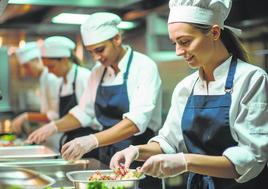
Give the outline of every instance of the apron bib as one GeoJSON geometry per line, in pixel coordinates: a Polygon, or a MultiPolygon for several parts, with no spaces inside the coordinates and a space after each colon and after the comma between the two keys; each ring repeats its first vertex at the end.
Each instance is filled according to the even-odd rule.
{"type": "MultiPolygon", "coordinates": [[[[231,94],[233,87],[233,81],[237,64],[236,58],[232,57],[232,58],[225,86],[225,95],[193,95],[194,86],[188,100],[182,118],[182,130],[184,139],[188,152],[192,153],[208,155],[221,156],[224,151],[229,147],[236,146],[237,144],[233,139],[231,134],[229,122],[229,113],[232,99],[231,94]]],[[[202,175],[194,173],[189,173],[187,184],[187,189],[241,189],[252,189],[252,184],[256,184],[261,181],[254,179],[249,182],[242,184],[237,183],[234,179],[228,179],[212,177],[206,175],[202,175]]]]}

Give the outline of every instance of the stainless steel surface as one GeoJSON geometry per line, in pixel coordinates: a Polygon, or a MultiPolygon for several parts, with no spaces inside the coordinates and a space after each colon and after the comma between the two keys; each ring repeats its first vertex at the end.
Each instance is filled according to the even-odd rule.
{"type": "MultiPolygon", "coordinates": [[[[69,172],[66,174],[69,179],[74,183],[75,189],[86,189],[88,188],[88,184],[93,183],[95,182],[93,181],[89,181],[88,178],[95,173],[96,173],[96,170],[88,170],[84,171],[75,171],[69,172]]],[[[119,187],[121,187],[127,189],[137,189],[139,184],[139,180],[145,178],[145,176],[140,177],[142,178],[137,179],[119,180],[107,180],[99,181],[105,184],[108,188],[119,187]]],[[[113,173],[113,171],[111,170],[97,170],[104,175],[109,175],[113,173]]]]}
{"type": "Polygon", "coordinates": [[[30,145],[26,146],[21,146],[5,147],[1,147],[0,150],[0,161],[11,161],[23,159],[27,159],[46,158],[50,158],[54,157],[59,156],[59,153],[54,151],[51,149],[45,146],[39,145],[30,145]]]}
{"type": "Polygon", "coordinates": [[[53,185],[55,182],[55,180],[45,175],[36,172],[31,170],[19,168],[5,167],[0,167],[0,188],[8,188],[8,186],[11,188],[16,186],[21,187],[24,189],[40,189],[53,185]]]}
{"type": "Polygon", "coordinates": [[[0,168],[3,167],[8,167],[25,168],[36,171],[43,174],[51,177],[55,179],[56,183],[52,185],[53,189],[59,188],[62,187],[67,187],[68,189],[73,187],[73,183],[66,177],[66,173],[69,172],[74,171],[87,170],[108,169],[108,166],[103,164],[99,161],[95,159],[80,160],[72,162],[67,161],[60,159],[43,159],[39,160],[29,161],[26,160],[18,162],[14,161],[4,162],[0,163],[0,168]]]}

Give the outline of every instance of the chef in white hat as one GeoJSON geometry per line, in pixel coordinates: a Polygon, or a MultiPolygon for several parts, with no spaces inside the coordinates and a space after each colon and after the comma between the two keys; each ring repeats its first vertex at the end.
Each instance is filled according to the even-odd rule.
{"type": "MultiPolygon", "coordinates": [[[[80,62],[74,54],[75,44],[72,40],[64,36],[52,36],[45,39],[41,47],[41,54],[44,65],[48,68],[49,72],[54,73],[57,77],[62,78],[62,82],[59,89],[59,117],[61,118],[68,114],[69,110],[77,105],[81,97],[87,86],[87,83],[91,72],[87,69],[80,66],[80,62]]],[[[27,141],[30,143],[38,143],[38,144],[42,142],[53,133],[57,131],[57,127],[54,121],[52,121],[41,128],[35,131],[29,136],[27,141]]],[[[63,130],[65,132],[60,141],[60,150],[63,144],[77,137],[83,136],[93,132],[95,132],[89,127],[85,128],[76,128],[71,131],[63,130]]],[[[90,155],[94,156],[94,154],[87,154],[90,155]]]]}
{"type": "Polygon", "coordinates": [[[232,0],[169,0],[170,11],[168,21],[169,37],[175,46],[176,54],[182,57],[191,68],[195,68],[198,70],[178,83],[173,93],[170,110],[163,127],[157,136],[151,139],[148,144],[129,147],[115,154],[109,166],[114,169],[124,162],[127,169],[134,160],[146,161],[139,171],[155,177],[172,177],[189,171],[187,189],[238,189],[267,188],[268,171],[266,167],[268,152],[268,77],[264,70],[248,63],[248,58],[238,39],[234,33],[237,29],[227,27],[224,22],[231,8],[232,0]]]}
{"type": "Polygon", "coordinates": [[[22,124],[26,121],[46,122],[57,119],[59,118],[58,113],[58,94],[54,91],[59,85],[59,80],[52,74],[48,73],[48,70],[44,66],[41,59],[40,49],[36,42],[28,42],[23,47],[16,49],[16,55],[18,59],[20,64],[25,70],[27,75],[33,78],[39,78],[40,84],[40,113],[28,112],[22,114],[15,118],[12,124],[13,130],[18,133],[20,133],[22,124]]]}
{"type": "Polygon", "coordinates": [[[110,159],[115,152],[128,146],[137,140],[141,142],[145,141],[143,133],[152,136],[160,128],[161,118],[161,109],[160,92],[161,80],[157,69],[157,65],[148,57],[133,50],[130,46],[122,45],[122,38],[117,26],[121,21],[120,17],[112,13],[102,12],[90,15],[86,22],[81,25],[81,32],[84,45],[87,50],[96,62],[88,82],[88,86],[78,106],[71,110],[68,115],[56,122],[57,131],[69,130],[73,128],[89,126],[93,128],[97,127],[101,127],[104,131],[75,139],[65,144],[61,150],[63,158],[70,160],[80,159],[84,153],[88,152],[96,148],[100,147],[100,160],[105,163],[109,163],[110,159]],[[130,139],[134,134],[136,137],[130,139]]]}
{"type": "MultiPolygon", "coordinates": [[[[12,127],[15,133],[20,133],[23,123],[28,122],[32,122],[43,123],[58,119],[59,118],[58,105],[58,90],[60,85],[60,81],[54,74],[48,73],[47,68],[43,64],[41,59],[41,55],[40,48],[36,42],[29,42],[24,45],[16,50],[16,55],[20,64],[23,68],[28,76],[34,78],[39,79],[40,85],[40,112],[26,112],[16,117],[12,122],[12,127]]],[[[57,146],[55,143],[54,147],[57,148],[57,146]]]]}

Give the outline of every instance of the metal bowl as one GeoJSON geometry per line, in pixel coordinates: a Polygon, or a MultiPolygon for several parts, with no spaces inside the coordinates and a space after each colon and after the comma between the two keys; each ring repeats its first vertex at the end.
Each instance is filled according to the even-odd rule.
{"type": "MultiPolygon", "coordinates": [[[[95,173],[96,173],[96,170],[87,170],[85,171],[77,171],[67,172],[66,174],[69,180],[73,182],[75,189],[88,189],[89,184],[92,184],[98,182],[104,183],[106,187],[107,187],[110,189],[120,187],[123,189],[138,189],[139,182],[140,180],[145,178],[145,176],[143,175],[139,178],[138,179],[120,180],[113,180],[93,181],[89,181],[88,178],[95,173]]],[[[99,170],[97,171],[105,175],[114,173],[113,172],[113,170],[99,170]]]]}

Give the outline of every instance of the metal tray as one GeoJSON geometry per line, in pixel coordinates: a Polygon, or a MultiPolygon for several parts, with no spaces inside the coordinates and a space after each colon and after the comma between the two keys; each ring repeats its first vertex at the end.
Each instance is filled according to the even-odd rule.
{"type": "Polygon", "coordinates": [[[20,146],[6,147],[0,148],[0,161],[6,161],[22,159],[26,159],[45,158],[50,158],[55,157],[60,155],[59,153],[45,146],[41,145],[30,145],[28,146],[20,146]]]}
{"type": "Polygon", "coordinates": [[[50,177],[47,176],[36,172],[31,170],[19,168],[0,168],[0,188],[11,188],[13,187],[27,189],[42,189],[49,186],[53,185],[56,181],[50,177]]]}
{"type": "MultiPolygon", "coordinates": [[[[93,183],[95,181],[89,181],[88,179],[92,174],[96,173],[96,170],[87,170],[85,171],[77,171],[67,172],[66,174],[68,179],[73,182],[75,189],[88,189],[88,185],[89,183],[93,183]]],[[[116,187],[120,187],[123,189],[138,189],[139,181],[140,180],[145,178],[145,176],[144,175],[139,178],[140,179],[122,180],[109,180],[97,181],[104,183],[108,189],[111,189],[116,187]]],[[[105,175],[105,174],[109,174],[113,173],[113,170],[97,170],[100,172],[105,175]]]]}

